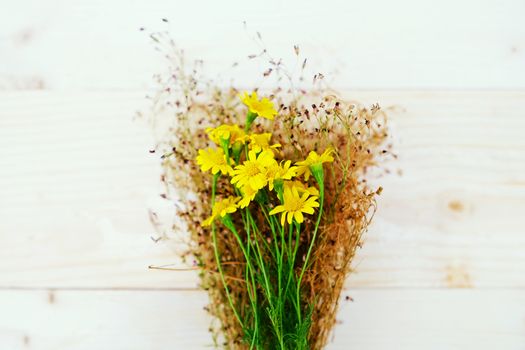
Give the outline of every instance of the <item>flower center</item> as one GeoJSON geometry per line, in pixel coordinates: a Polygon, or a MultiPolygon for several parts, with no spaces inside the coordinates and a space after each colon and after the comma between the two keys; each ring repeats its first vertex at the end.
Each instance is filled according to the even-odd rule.
{"type": "Polygon", "coordinates": [[[285,206],[286,206],[287,211],[300,211],[300,210],[303,206],[301,200],[300,202],[300,198],[296,198],[294,197],[292,198],[291,198],[287,201],[285,206]]]}
{"type": "Polygon", "coordinates": [[[221,154],[216,154],[215,157],[214,162],[219,165],[227,163],[226,162],[226,161],[223,155],[221,154]]]}
{"type": "Polygon", "coordinates": [[[256,163],[249,162],[246,166],[245,170],[246,176],[254,176],[259,174],[260,172],[260,170],[256,163]]]}
{"type": "Polygon", "coordinates": [[[256,111],[261,111],[263,108],[262,103],[259,101],[254,101],[252,104],[253,109],[258,110],[256,111]]]}

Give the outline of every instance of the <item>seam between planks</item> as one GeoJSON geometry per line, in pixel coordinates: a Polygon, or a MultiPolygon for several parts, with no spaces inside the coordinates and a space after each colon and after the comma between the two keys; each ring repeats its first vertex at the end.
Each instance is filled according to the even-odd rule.
{"type": "MultiPolygon", "coordinates": [[[[53,287],[37,286],[33,287],[15,286],[9,286],[5,287],[0,287],[0,292],[3,291],[88,291],[113,291],[117,292],[122,291],[164,292],[191,291],[204,291],[203,289],[195,287],[176,287],[172,288],[164,287],[159,288],[151,287],[152,288],[144,287],[53,287]]],[[[468,288],[456,287],[418,287],[402,286],[400,287],[387,286],[383,287],[357,287],[343,288],[343,291],[347,292],[356,290],[363,291],[371,290],[370,291],[410,290],[433,291],[471,290],[480,291],[496,291],[498,290],[525,291],[525,287],[517,286],[509,286],[479,287],[468,288]]]]}
{"type": "MultiPolygon", "coordinates": [[[[489,92],[504,93],[525,93],[525,87],[515,88],[469,87],[454,88],[440,87],[369,87],[347,86],[333,88],[340,93],[360,91],[358,92],[396,92],[411,93],[426,92],[445,93],[451,92],[470,93],[485,93],[489,92]]],[[[65,93],[70,94],[93,93],[107,92],[120,93],[150,93],[158,90],[154,86],[143,88],[96,88],[74,89],[47,88],[43,89],[0,89],[0,94],[27,93],[33,93],[37,92],[48,93],[65,93]]],[[[252,89],[254,86],[237,86],[236,89],[241,90],[252,89]]],[[[224,89],[228,89],[230,86],[224,86],[224,89]]]]}

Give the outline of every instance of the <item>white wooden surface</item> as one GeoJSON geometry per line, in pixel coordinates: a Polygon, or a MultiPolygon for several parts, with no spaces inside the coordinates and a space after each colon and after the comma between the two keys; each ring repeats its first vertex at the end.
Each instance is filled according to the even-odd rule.
{"type": "Polygon", "coordinates": [[[385,186],[375,221],[355,262],[356,273],[349,277],[345,293],[354,299],[343,303],[332,349],[525,349],[525,232],[522,218],[525,202],[525,27],[522,19],[525,8],[523,1],[359,2],[338,1],[308,2],[224,2],[26,1],[5,3],[0,14],[0,269],[0,349],[202,349],[213,344],[207,330],[209,320],[203,309],[207,296],[195,288],[195,273],[148,270],[147,266],[175,263],[175,246],[169,242],[154,243],[155,232],[148,220],[149,208],[169,213],[170,207],[159,196],[157,156],[147,153],[153,142],[144,123],[132,119],[135,111],[145,106],[152,73],[162,71],[162,63],[140,26],[150,30],[169,29],[191,57],[203,57],[212,69],[244,86],[259,81],[254,64],[244,64],[240,70],[228,69],[232,62],[259,50],[249,37],[259,30],[272,54],[289,58],[293,44],[298,43],[309,60],[325,71],[340,69],[332,83],[352,99],[389,106],[399,161],[388,165],[393,174],[372,180],[385,186]],[[242,20],[248,21],[248,31],[243,30],[242,20]]]}

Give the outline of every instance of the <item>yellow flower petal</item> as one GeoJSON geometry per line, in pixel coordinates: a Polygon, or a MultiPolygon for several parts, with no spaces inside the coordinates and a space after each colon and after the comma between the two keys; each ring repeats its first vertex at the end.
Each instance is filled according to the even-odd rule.
{"type": "Polygon", "coordinates": [[[310,167],[314,165],[322,164],[328,162],[333,162],[334,160],[331,154],[335,151],[332,147],[328,147],[321,155],[317,154],[315,151],[311,151],[306,159],[303,161],[296,162],[297,170],[297,175],[304,175],[305,182],[310,178],[311,172],[310,167]]]}
{"type": "Polygon", "coordinates": [[[224,124],[214,128],[207,128],[206,132],[211,140],[215,143],[220,146],[221,144],[221,139],[228,140],[230,145],[232,145],[237,142],[244,144],[247,140],[247,136],[243,130],[236,124],[230,125],[224,124]]]}
{"type": "Polygon", "coordinates": [[[287,212],[287,221],[289,225],[292,224],[293,218],[293,212],[287,212]]]}
{"type": "Polygon", "coordinates": [[[291,186],[288,184],[284,186],[283,200],[283,204],[276,207],[268,214],[272,215],[281,213],[281,223],[283,226],[285,221],[291,225],[294,219],[298,223],[304,222],[304,217],[303,213],[308,214],[314,214],[314,207],[319,207],[316,196],[312,196],[306,191],[301,191],[301,196],[297,186],[291,186]]]}
{"type": "Polygon", "coordinates": [[[215,219],[226,216],[227,214],[234,213],[238,207],[238,203],[241,198],[239,197],[231,197],[231,196],[215,203],[212,210],[212,215],[204,221],[202,222],[201,226],[210,226],[215,219]]]}
{"type": "Polygon", "coordinates": [[[279,205],[269,212],[269,215],[273,215],[285,211],[285,207],[283,205],[279,205]]]}
{"type": "Polygon", "coordinates": [[[294,213],[294,218],[297,223],[301,223],[305,220],[304,219],[303,215],[301,211],[297,211],[295,212],[294,213]]]}
{"type": "Polygon", "coordinates": [[[210,170],[212,174],[216,174],[220,171],[224,175],[230,174],[234,171],[228,164],[223,150],[219,148],[215,149],[209,148],[207,149],[198,151],[198,155],[196,159],[198,165],[200,166],[202,171],[206,172],[210,170]]]}
{"type": "Polygon", "coordinates": [[[253,190],[258,190],[264,187],[267,182],[266,173],[268,168],[274,164],[273,153],[269,151],[263,151],[257,155],[254,151],[250,151],[248,155],[248,160],[244,161],[243,164],[236,166],[233,172],[233,176],[230,182],[240,188],[248,184],[249,184],[253,190]]]}
{"type": "Polygon", "coordinates": [[[281,146],[280,144],[276,144],[270,145],[270,142],[272,135],[271,133],[264,133],[260,134],[251,134],[249,137],[249,143],[250,149],[258,153],[264,150],[269,150],[274,151],[281,146]]]}
{"type": "Polygon", "coordinates": [[[258,99],[256,92],[252,92],[251,95],[246,92],[244,94],[239,96],[242,102],[248,107],[249,111],[257,115],[270,120],[273,120],[275,115],[277,115],[277,111],[276,111],[272,102],[266,98],[258,99]]]}
{"type": "Polygon", "coordinates": [[[247,184],[241,188],[242,194],[243,192],[243,197],[239,202],[239,206],[240,208],[244,208],[248,206],[249,205],[251,201],[253,201],[258,191],[259,190],[254,190],[250,184],[247,184]]]}

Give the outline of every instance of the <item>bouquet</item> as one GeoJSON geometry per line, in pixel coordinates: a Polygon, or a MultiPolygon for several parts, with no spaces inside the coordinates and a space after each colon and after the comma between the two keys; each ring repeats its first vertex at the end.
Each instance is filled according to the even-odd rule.
{"type": "MultiPolygon", "coordinates": [[[[375,166],[383,153],[382,146],[387,136],[385,115],[377,105],[367,108],[347,101],[324,89],[306,91],[277,88],[266,93],[256,90],[247,92],[221,88],[199,76],[200,61],[187,68],[181,51],[174,49],[168,56],[171,68],[168,74],[158,76],[159,90],[153,98],[152,120],[158,133],[157,151],[162,152],[162,180],[166,187],[166,196],[177,205],[173,231],[187,243],[183,257],[191,257],[200,274],[202,288],[208,291],[210,299],[208,309],[216,321],[211,329],[218,344],[234,349],[320,349],[326,344],[335,320],[340,294],[352,260],[376,208],[375,198],[382,188],[370,188],[364,177],[366,169],[375,166]]],[[[272,70],[278,71],[278,63],[272,70]]]]}

